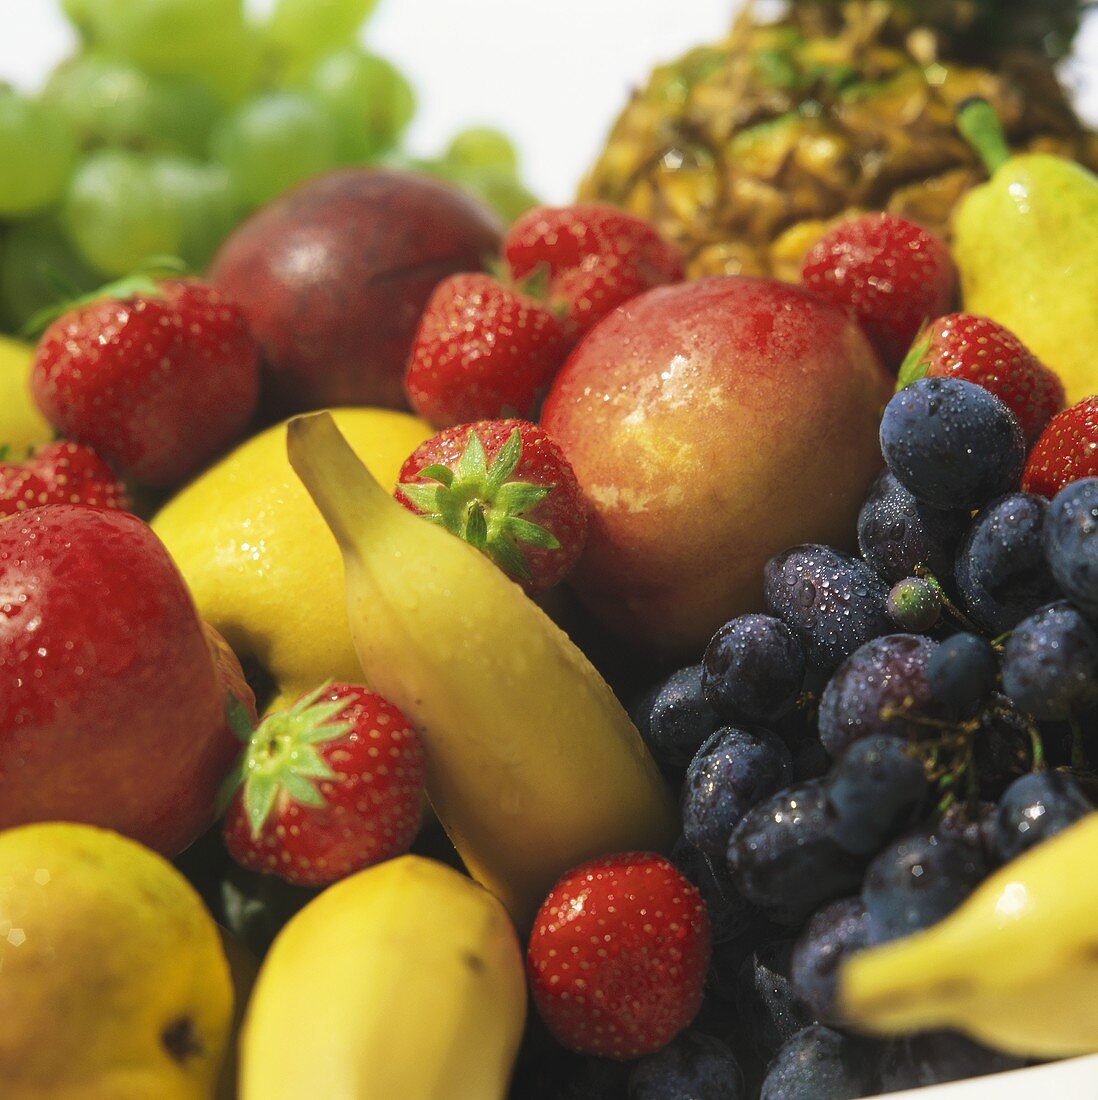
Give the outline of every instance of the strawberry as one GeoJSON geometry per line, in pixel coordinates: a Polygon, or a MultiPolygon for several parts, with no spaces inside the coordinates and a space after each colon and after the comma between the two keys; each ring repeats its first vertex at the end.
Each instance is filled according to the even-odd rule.
{"type": "Polygon", "coordinates": [[[1042,363],[1012,332],[988,318],[964,313],[955,313],[936,319],[919,334],[900,370],[898,389],[926,376],[952,376],[981,385],[1005,403],[1017,417],[1027,441],[1032,444],[1052,416],[1064,408],[1065,392],[1059,377],[1042,363]]]}
{"type": "Polygon", "coordinates": [[[325,685],[298,700],[290,709],[268,715],[254,731],[242,730],[248,742],[237,768],[225,786],[230,798],[223,828],[226,849],[245,868],[274,874],[294,884],[310,886],[326,885],[365,867],[407,852],[420,825],[426,761],[418,736],[398,709],[363,687],[340,683],[325,685]]]}
{"type": "Polygon", "coordinates": [[[0,463],[0,515],[10,515],[27,508],[56,503],[82,504],[125,511],[130,510],[130,502],[124,487],[107,464],[89,447],[66,440],[44,445],[32,457],[19,464],[0,463]]]}
{"type": "Polygon", "coordinates": [[[525,420],[485,420],[447,429],[423,443],[403,464],[394,496],[401,503],[481,549],[507,573],[531,591],[550,589],[573,568],[586,542],[588,509],[573,470],[558,444],[538,426],[525,420]]]}
{"type": "Polygon", "coordinates": [[[1022,477],[1022,490],[1041,495],[1051,499],[1065,486],[1081,479],[1098,475],[1098,396],[1091,396],[1068,408],[1052,418],[1032,448],[1022,477]]]}
{"type": "Polygon", "coordinates": [[[246,723],[248,737],[258,723],[255,694],[247,681],[239,660],[223,636],[207,622],[202,622],[207,642],[226,701],[226,718],[231,728],[240,736],[241,723],[246,723]]]}
{"type": "Polygon", "coordinates": [[[813,292],[850,312],[860,323],[887,367],[896,372],[926,320],[948,313],[954,302],[957,288],[957,272],[945,243],[910,221],[885,213],[874,213],[842,222],[819,240],[809,251],[802,266],[802,282],[813,292]]]}
{"type": "Polygon", "coordinates": [[[564,361],[572,341],[562,321],[549,308],[521,290],[506,286],[487,274],[465,274],[448,277],[438,285],[427,304],[414,339],[405,385],[412,408],[437,428],[498,416],[530,416],[564,361]]]}
{"type": "Polygon", "coordinates": [[[541,269],[548,273],[547,299],[549,304],[565,312],[577,332],[584,332],[628,299],[650,288],[683,280],[684,263],[681,251],[661,236],[651,223],[607,204],[583,203],[560,208],[536,207],[516,220],[504,238],[503,255],[513,278],[526,279],[541,269]]]}
{"type": "Polygon", "coordinates": [[[31,377],[33,396],[44,416],[61,434],[91,445],[125,477],[152,487],[170,487],[182,482],[234,442],[250,421],[258,398],[259,352],[239,308],[212,288],[195,280],[154,281],[136,278],[105,289],[101,295],[77,304],[51,324],[39,342],[31,377]]]}
{"type": "Polygon", "coordinates": [[[527,972],[534,1001],[548,1028],[562,1045],[580,1052],[618,1059],[631,1059],[658,1050],[689,1025],[700,1008],[711,947],[710,921],[700,891],[668,860],[656,854],[631,852],[590,861],[569,872],[556,884],[537,914],[527,950],[527,972]]]}

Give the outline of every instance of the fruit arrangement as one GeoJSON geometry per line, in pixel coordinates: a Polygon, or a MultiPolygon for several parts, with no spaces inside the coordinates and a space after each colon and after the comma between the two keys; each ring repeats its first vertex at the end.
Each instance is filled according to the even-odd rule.
{"type": "Polygon", "coordinates": [[[920,3],[915,0],[786,0],[781,18],[766,22],[748,5],[724,41],[698,48],[657,69],[624,109],[581,190],[585,199],[614,202],[652,221],[687,253],[691,274],[763,274],[796,280],[806,250],[834,223],[866,210],[886,209],[949,238],[952,210],[964,193],[983,180],[979,160],[957,132],[953,119],[957,106],[973,95],[988,98],[1007,128],[1013,148],[1071,156],[1092,169],[1098,168],[1098,139],[1078,118],[1056,76],[1055,63],[1068,52],[1086,4],[1073,0],[974,0],[920,3]]]}
{"type": "MultiPolygon", "coordinates": [[[[466,192],[381,158],[363,76],[346,41],[370,6],[329,0],[323,18],[281,0],[263,30],[230,20],[208,35],[220,0],[116,3],[70,2],[86,51],[54,75],[106,157],[136,136],[90,94],[97,66],[139,66],[150,110],[162,80],[191,82],[242,106],[208,124],[184,102],[157,117],[156,132],[212,131],[224,172],[263,159],[245,131],[300,145],[303,182],[242,170],[250,216],[212,226],[203,276],[145,265],[53,309],[34,349],[0,337],[0,798],[0,1066],[6,1097],[354,1098],[456,1100],[853,1100],[1098,1050],[1090,866],[1098,840],[1098,367],[1091,356],[1098,177],[1071,159],[1089,145],[1032,44],[1069,41],[1076,6],[797,3],[777,26],[741,20],[731,42],[663,72],[626,113],[587,188],[627,163],[625,133],[639,117],[667,142],[672,101],[701,143],[715,103],[734,104],[718,152],[735,159],[734,204],[756,204],[744,223],[704,200],[717,163],[685,150],[632,174],[629,194],[499,218],[466,192]],[[801,200],[881,127],[910,138],[876,182],[851,178],[821,208],[801,200]],[[335,160],[315,160],[300,81],[356,96],[335,160]],[[787,153],[809,132],[822,159],[807,183],[787,153]],[[213,62],[230,48],[265,64],[227,76],[213,62]],[[787,169],[762,186],[755,169],[782,146],[787,169]],[[174,10],[182,19],[171,47],[150,30],[174,10]],[[897,124],[920,95],[919,125],[897,124]]],[[[466,132],[454,157],[508,159],[493,135],[466,132]]]]}
{"type": "Polygon", "coordinates": [[[79,38],[78,51],[58,65],[33,97],[6,87],[0,90],[0,159],[6,166],[0,185],[0,330],[18,332],[42,310],[168,256],[197,271],[205,267],[225,236],[251,212],[310,176],[336,167],[371,164],[410,167],[459,186],[511,220],[536,201],[519,179],[517,155],[505,135],[479,126],[460,132],[436,158],[412,158],[400,145],[416,106],[414,89],[392,62],[357,43],[376,0],[277,0],[264,20],[248,18],[241,0],[161,0],[146,4],[117,4],[109,0],[66,0],[61,6],[79,38]]]}

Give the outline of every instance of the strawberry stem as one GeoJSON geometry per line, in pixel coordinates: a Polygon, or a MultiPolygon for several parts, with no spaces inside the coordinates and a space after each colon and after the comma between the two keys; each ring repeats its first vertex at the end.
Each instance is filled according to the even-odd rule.
{"type": "Polygon", "coordinates": [[[72,295],[71,290],[62,290],[63,299],[34,313],[25,323],[19,334],[24,339],[37,338],[54,321],[70,311],[103,299],[125,300],[137,296],[156,298],[163,296],[159,283],[164,277],[185,275],[188,267],[181,259],[169,256],[156,256],[148,259],[140,269],[86,294],[72,295]]]}
{"type": "Polygon", "coordinates": [[[327,803],[314,780],[331,779],[335,773],[319,753],[317,747],[342,737],[351,730],[351,723],[338,721],[353,699],[349,697],[321,702],[321,698],[330,688],[329,682],[302,698],[287,710],[270,714],[252,732],[242,756],[223,789],[229,800],[239,789],[254,839],[258,837],[279,797],[283,795],[300,804],[322,807],[327,803]]]}
{"type": "Polygon", "coordinates": [[[482,441],[473,429],[469,430],[466,445],[454,469],[433,464],[416,471],[417,482],[402,482],[398,488],[423,517],[443,527],[485,553],[505,572],[522,581],[531,581],[530,568],[519,544],[557,550],[561,544],[549,530],[522,517],[548,496],[556,486],[509,480],[521,461],[522,447],[520,430],[515,428],[489,465],[482,441]]]}

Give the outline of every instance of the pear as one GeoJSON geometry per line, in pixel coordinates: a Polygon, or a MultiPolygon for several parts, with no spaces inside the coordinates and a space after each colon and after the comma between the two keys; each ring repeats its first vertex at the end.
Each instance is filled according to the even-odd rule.
{"type": "Polygon", "coordinates": [[[0,1019],[0,1093],[11,1100],[210,1100],[224,1052],[233,1006],[233,987],[217,927],[188,881],[162,857],[115,832],[70,822],[26,825],[0,832],[0,1019]]]}
{"type": "Polygon", "coordinates": [[[953,253],[960,272],[965,311],[989,317],[1014,332],[1064,383],[1069,405],[1098,392],[1098,186],[1098,176],[1082,166],[1058,156],[1036,153],[1011,155],[993,108],[984,100],[975,99],[961,105],[957,125],[985,162],[991,180],[968,193],[954,214],[953,253]]]}

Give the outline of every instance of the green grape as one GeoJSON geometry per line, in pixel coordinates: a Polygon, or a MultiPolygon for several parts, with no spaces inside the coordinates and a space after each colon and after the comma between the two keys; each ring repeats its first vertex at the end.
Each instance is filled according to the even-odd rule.
{"type": "Polygon", "coordinates": [[[349,48],[330,55],[321,61],[310,75],[306,84],[306,90],[329,110],[338,127],[340,159],[348,163],[371,162],[394,147],[414,114],[415,98],[411,85],[389,61],[357,48],[349,48]]]}
{"type": "Polygon", "coordinates": [[[223,105],[236,106],[269,85],[269,77],[273,66],[269,45],[261,29],[248,22],[225,29],[221,37],[211,45],[203,56],[189,65],[187,73],[212,90],[223,105]]]}
{"type": "Polygon", "coordinates": [[[152,73],[189,74],[211,54],[217,54],[220,43],[244,25],[242,0],[66,0],[65,11],[89,45],[130,61],[152,73]]]}
{"type": "Polygon", "coordinates": [[[169,198],[160,188],[148,159],[136,153],[118,150],[99,150],[89,155],[81,164],[72,180],[64,207],[64,224],[83,257],[106,276],[120,276],[138,269],[150,256],[177,255],[182,242],[181,217],[169,198]]]}
{"type": "Polygon", "coordinates": [[[489,127],[473,127],[459,132],[451,141],[444,155],[444,159],[470,169],[496,169],[513,175],[517,174],[519,164],[517,151],[509,138],[500,131],[489,127]]]}
{"type": "Polygon", "coordinates": [[[152,169],[157,186],[178,213],[181,225],[181,241],[178,254],[192,270],[202,270],[238,220],[228,172],[222,165],[201,162],[181,157],[160,157],[153,160],[152,169]]]}
{"type": "Polygon", "coordinates": [[[273,92],[250,100],[224,119],[215,130],[212,145],[215,158],[228,169],[236,198],[242,206],[249,208],[263,204],[303,179],[335,166],[338,162],[336,128],[332,119],[320,105],[306,96],[290,92],[273,92]]]}
{"type": "Polygon", "coordinates": [[[269,40],[282,61],[288,75],[292,78],[305,72],[320,58],[332,51],[356,42],[359,29],[376,5],[377,0],[276,0],[267,28],[269,40]]]}
{"type": "Polygon", "coordinates": [[[8,87],[0,85],[0,216],[22,218],[53,205],[63,194],[74,166],[77,154],[75,139],[61,118],[42,103],[23,96],[8,87]]]}
{"type": "Polygon", "coordinates": [[[9,228],[0,257],[0,322],[11,331],[17,331],[36,313],[61,301],[92,290],[103,283],[102,277],[89,266],[77,252],[53,214],[31,218],[9,228]]]}
{"type": "Polygon", "coordinates": [[[527,210],[539,204],[538,198],[529,191],[513,172],[494,168],[469,169],[462,167],[451,171],[448,178],[495,210],[507,225],[527,210]]]}
{"type": "Polygon", "coordinates": [[[528,209],[539,204],[540,200],[524,186],[514,172],[495,168],[472,168],[444,157],[431,160],[408,162],[405,166],[434,176],[460,188],[496,211],[505,224],[509,224],[528,209]]]}
{"type": "Polygon", "coordinates": [[[188,77],[150,76],[128,63],[91,53],[73,58],[54,71],[41,94],[44,102],[69,123],[85,150],[107,144],[137,150],[182,152],[199,155],[205,151],[210,130],[220,108],[214,95],[207,87],[188,77]]]}

